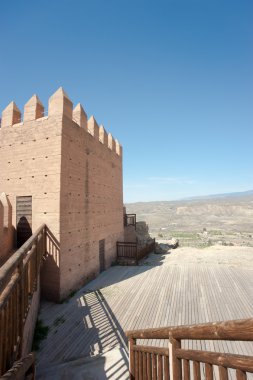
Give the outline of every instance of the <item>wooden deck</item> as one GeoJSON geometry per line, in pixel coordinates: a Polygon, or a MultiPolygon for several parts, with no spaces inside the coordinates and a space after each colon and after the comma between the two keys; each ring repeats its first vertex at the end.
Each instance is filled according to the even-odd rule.
{"type": "MultiPolygon", "coordinates": [[[[124,347],[127,354],[126,338],[123,331],[143,328],[165,326],[174,326],[184,324],[194,324],[206,322],[248,318],[253,316],[253,267],[231,267],[227,265],[211,264],[177,264],[175,251],[173,261],[167,260],[159,255],[153,255],[137,267],[123,267],[115,266],[104,272],[95,280],[82,289],[69,301],[60,305],[56,305],[49,303],[42,303],[40,317],[46,325],[50,326],[50,331],[46,340],[42,342],[40,351],[38,355],[38,375],[42,367],[83,356],[106,351],[119,346],[124,347]]],[[[206,348],[211,351],[234,352],[252,356],[253,345],[246,342],[185,342],[185,347],[206,348]]],[[[122,362],[118,363],[113,375],[105,378],[120,379],[127,378],[127,356],[122,355],[122,362]]],[[[167,342],[149,341],[151,345],[158,344],[166,346],[167,342]]]]}

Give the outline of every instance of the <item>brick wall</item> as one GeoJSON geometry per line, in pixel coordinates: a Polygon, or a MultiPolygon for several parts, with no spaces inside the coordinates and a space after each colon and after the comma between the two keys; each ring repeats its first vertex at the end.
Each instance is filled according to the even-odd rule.
{"type": "Polygon", "coordinates": [[[0,195],[0,266],[3,265],[10,255],[13,247],[13,237],[12,214],[12,207],[9,200],[4,192],[0,195]]]}
{"type": "MultiPolygon", "coordinates": [[[[29,109],[25,109],[24,121],[13,125],[6,124],[7,115],[3,112],[2,125],[0,131],[0,165],[1,169],[0,178],[0,191],[5,191],[12,205],[12,219],[14,227],[16,228],[16,196],[32,196],[32,230],[33,232],[45,222],[56,238],[59,239],[60,227],[59,229],[60,195],[61,140],[62,124],[61,120],[58,116],[42,117],[35,119],[35,114],[32,120],[27,120],[26,116],[29,109]]],[[[42,274],[42,283],[46,285],[42,286],[45,296],[57,298],[59,294],[59,274],[55,269],[55,263],[49,260],[44,266],[44,270],[42,274]],[[54,273],[48,276],[47,271],[49,274],[52,267],[54,273]]],[[[14,112],[10,108],[9,113],[14,112]]],[[[9,124],[13,122],[10,118],[9,124]]]]}
{"type": "Polygon", "coordinates": [[[74,289],[99,274],[99,240],[105,239],[105,264],[107,268],[116,259],[116,241],[123,239],[123,218],[122,157],[116,153],[116,149],[110,149],[106,144],[99,141],[98,134],[94,136],[87,132],[85,128],[81,128],[70,120],[66,119],[63,124],[62,153],[61,200],[61,218],[60,222],[61,236],[61,290],[64,297],[70,288],[74,289]]]}
{"type": "Polygon", "coordinates": [[[54,300],[61,299],[99,273],[99,240],[105,239],[105,264],[107,268],[116,258],[116,240],[123,240],[123,201],[122,178],[122,149],[118,142],[100,126],[99,128],[93,116],[87,122],[87,117],[79,103],[73,111],[73,104],[61,88],[49,99],[49,109],[48,116],[44,118],[44,107],[35,95],[25,105],[23,122],[21,122],[21,114],[13,101],[3,112],[2,123],[0,131],[0,191],[6,191],[13,206],[12,213],[13,223],[16,227],[16,196],[32,196],[32,228],[33,232],[43,223],[47,224],[52,234],[51,243],[48,247],[49,255],[41,270],[42,295],[54,300]]]}

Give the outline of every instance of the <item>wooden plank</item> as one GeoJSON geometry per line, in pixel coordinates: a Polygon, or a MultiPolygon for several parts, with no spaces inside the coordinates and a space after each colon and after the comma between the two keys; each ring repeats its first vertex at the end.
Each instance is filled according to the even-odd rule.
{"type": "MultiPolygon", "coordinates": [[[[117,267],[111,268],[92,283],[83,289],[102,288],[100,292],[104,295],[105,301],[99,301],[103,304],[107,301],[110,305],[112,318],[121,326],[123,330],[140,328],[168,326],[176,326],[178,322],[177,316],[181,313],[180,320],[183,324],[191,324],[195,321],[205,322],[224,320],[231,317],[246,318],[253,314],[253,279],[250,275],[252,271],[238,268],[229,268],[219,265],[208,265],[203,268],[202,264],[180,265],[170,265],[160,262],[160,256],[148,259],[149,264],[137,267],[117,267]],[[230,292],[230,298],[224,302],[224,296],[230,292]],[[236,281],[237,288],[236,292],[232,281],[236,281]],[[159,303],[164,304],[159,309],[159,303]],[[235,309],[238,302],[238,310],[235,309]],[[200,317],[197,316],[200,310],[200,317]],[[224,281],[220,278],[224,277],[224,281]]],[[[73,357],[72,352],[82,355],[81,347],[89,352],[89,344],[102,344],[102,348],[106,348],[106,341],[102,338],[108,325],[109,317],[103,314],[99,308],[96,315],[93,303],[98,304],[98,300],[93,297],[85,307],[88,311],[87,320],[92,316],[92,326],[99,334],[98,338],[97,335],[80,328],[79,333],[72,328],[68,318],[80,324],[82,320],[74,301],[69,305],[55,307],[47,304],[47,310],[52,310],[50,318],[43,310],[41,315],[48,325],[52,325],[56,317],[56,311],[59,316],[63,315],[66,321],[64,324],[65,334],[60,331],[53,336],[49,335],[38,355],[39,367],[47,362],[52,362],[64,351],[64,346],[69,347],[65,357],[73,357]],[[49,356],[50,344],[55,346],[54,353],[49,356]],[[77,338],[80,346],[80,352],[77,346],[77,338]],[[66,310],[66,314],[60,310],[66,310]],[[86,341],[86,337],[90,338],[86,341]]],[[[228,346],[219,341],[197,342],[196,346],[200,344],[201,349],[210,347],[208,351],[216,351],[228,349],[238,353],[237,349],[253,352],[253,346],[243,342],[237,346],[228,346]]],[[[149,345],[154,344],[153,337],[142,344],[149,345]]],[[[157,339],[157,343],[163,346],[167,342],[157,339]]],[[[192,345],[192,341],[187,341],[183,344],[192,345]]],[[[177,252],[171,254],[172,259],[177,252]]]]}
{"type": "Polygon", "coordinates": [[[239,369],[243,371],[253,372],[253,363],[252,356],[248,356],[232,354],[211,352],[195,350],[176,349],[175,354],[178,358],[190,360],[196,360],[203,363],[208,363],[210,364],[228,368],[239,369]]]}
{"type": "Polygon", "coordinates": [[[158,355],[158,380],[163,380],[163,357],[162,355],[158,355]]]}
{"type": "Polygon", "coordinates": [[[211,364],[207,363],[205,363],[205,376],[206,380],[213,380],[213,368],[211,364]]]}
{"type": "Polygon", "coordinates": [[[147,378],[147,356],[148,354],[144,352],[142,353],[143,363],[142,361],[143,372],[143,379],[146,380],[147,378]]]}
{"type": "Polygon", "coordinates": [[[152,380],[157,380],[157,355],[153,353],[152,354],[152,380]]]}
{"type": "Polygon", "coordinates": [[[137,352],[135,352],[135,380],[139,380],[139,353],[137,352]]]}
{"type": "Polygon", "coordinates": [[[135,343],[135,340],[131,338],[129,340],[129,361],[130,359],[129,366],[129,371],[130,379],[133,380],[135,375],[135,361],[133,347],[135,343]]]}
{"type": "Polygon", "coordinates": [[[193,361],[193,376],[194,380],[201,380],[200,365],[200,363],[196,361],[193,361]]]}
{"type": "Polygon", "coordinates": [[[247,380],[247,375],[245,371],[242,371],[237,369],[236,372],[236,380],[247,380]]]}
{"type": "Polygon", "coordinates": [[[147,329],[131,331],[127,331],[126,334],[129,337],[148,339],[152,338],[161,339],[169,338],[171,335],[175,339],[185,339],[224,340],[239,340],[246,341],[253,340],[253,318],[249,318],[249,319],[221,322],[202,324],[187,326],[156,328],[147,329]]]}
{"type": "Polygon", "coordinates": [[[223,367],[224,366],[219,366],[219,372],[220,380],[228,380],[228,373],[227,368],[223,367]]]}
{"type": "Polygon", "coordinates": [[[172,371],[172,376],[171,376],[173,380],[176,379],[181,379],[182,375],[181,360],[176,353],[176,350],[179,350],[181,346],[181,342],[172,338],[170,338],[170,348],[171,356],[170,356],[172,371]]]}
{"type": "Polygon", "coordinates": [[[147,354],[147,378],[148,380],[152,380],[152,361],[151,354],[147,353],[146,356],[147,354]]]}
{"type": "Polygon", "coordinates": [[[141,345],[133,345],[133,350],[136,351],[142,352],[153,353],[161,355],[169,356],[169,349],[167,349],[160,347],[149,346],[141,345]]]}
{"type": "Polygon", "coordinates": [[[169,363],[169,357],[165,356],[164,357],[164,380],[170,380],[170,376],[169,363]]]}
{"type": "Polygon", "coordinates": [[[183,359],[183,376],[184,380],[190,380],[190,368],[189,361],[185,359],[183,359]]]}
{"type": "Polygon", "coordinates": [[[140,351],[138,352],[138,356],[139,372],[139,380],[143,380],[143,363],[142,352],[140,351]]]}

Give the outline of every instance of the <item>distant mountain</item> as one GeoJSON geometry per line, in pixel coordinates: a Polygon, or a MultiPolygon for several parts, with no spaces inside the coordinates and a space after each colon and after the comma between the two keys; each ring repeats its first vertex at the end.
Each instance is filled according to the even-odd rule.
{"type": "Polygon", "coordinates": [[[195,197],[173,201],[138,202],[126,204],[126,209],[128,213],[137,213],[137,219],[146,221],[149,225],[151,230],[167,229],[171,230],[197,231],[201,228],[216,229],[243,231],[252,233],[253,229],[253,189],[249,191],[210,195],[209,196],[195,197]]]}
{"type": "Polygon", "coordinates": [[[244,197],[253,196],[253,190],[247,190],[249,191],[239,192],[226,193],[218,194],[214,194],[202,196],[198,196],[188,197],[181,200],[203,200],[225,198],[233,198],[244,197]]]}

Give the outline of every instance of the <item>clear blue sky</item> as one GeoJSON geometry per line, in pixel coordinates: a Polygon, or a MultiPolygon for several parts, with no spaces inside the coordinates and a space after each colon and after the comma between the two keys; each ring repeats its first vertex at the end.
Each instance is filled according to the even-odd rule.
{"type": "Polygon", "coordinates": [[[0,110],[2,111],[11,100],[15,100],[20,109],[35,92],[46,106],[49,96],[61,85],[74,103],[81,102],[89,115],[94,114],[97,120],[122,143],[124,150],[124,198],[126,202],[135,201],[168,200],[197,195],[253,189],[253,134],[252,130],[253,110],[253,0],[168,0],[164,1],[114,0],[71,0],[17,1],[1,1],[0,8],[1,21],[0,26],[0,110]]]}

